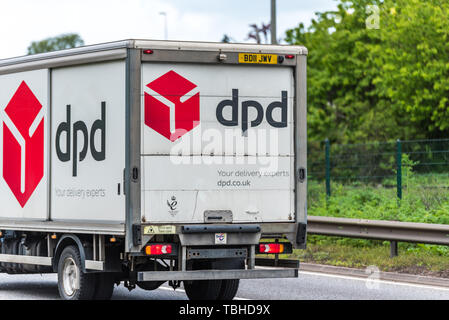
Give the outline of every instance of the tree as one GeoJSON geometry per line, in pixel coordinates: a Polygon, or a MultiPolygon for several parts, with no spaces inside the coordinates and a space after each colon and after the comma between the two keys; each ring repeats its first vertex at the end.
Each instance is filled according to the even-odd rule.
{"type": "Polygon", "coordinates": [[[224,43],[229,43],[235,41],[234,39],[226,34],[224,34],[222,39],[221,42],[224,43]]]}
{"type": "Polygon", "coordinates": [[[33,41],[27,49],[29,54],[34,54],[66,49],[72,48],[84,45],[83,39],[77,34],[73,33],[69,34],[64,34],[54,37],[49,38],[39,41],[33,41]]]}
{"type": "Polygon", "coordinates": [[[261,42],[261,38],[260,34],[264,35],[265,43],[268,43],[268,34],[270,30],[270,24],[264,25],[266,24],[262,23],[260,28],[256,25],[258,24],[254,24],[248,25],[253,29],[248,33],[247,40],[252,39],[256,40],[257,44],[260,44],[261,42]]]}
{"type": "MultiPolygon", "coordinates": [[[[253,29],[248,33],[246,40],[250,40],[251,39],[255,40],[257,44],[261,44],[262,42],[262,36],[264,37],[265,43],[268,43],[268,35],[270,31],[270,24],[266,24],[262,23],[260,29],[257,24],[252,24],[248,25],[253,29]]],[[[221,42],[226,43],[235,42],[235,39],[234,39],[226,34],[224,34],[222,38],[221,42]]]]}
{"type": "Polygon", "coordinates": [[[344,143],[372,140],[404,139],[446,136],[449,130],[449,44],[447,40],[449,36],[449,4],[443,1],[433,0],[387,0],[383,1],[361,0],[340,0],[337,10],[319,13],[307,30],[302,24],[286,32],[286,41],[291,44],[303,44],[309,49],[308,66],[308,126],[311,139],[323,139],[328,136],[332,141],[344,143]],[[371,5],[377,5],[380,25],[378,29],[368,27],[373,12],[367,8],[371,5]]]}
{"type": "Polygon", "coordinates": [[[390,0],[382,8],[382,22],[385,27],[381,29],[381,40],[382,46],[377,46],[373,56],[378,56],[376,60],[379,73],[374,82],[379,88],[381,94],[393,102],[392,106],[398,114],[409,117],[411,123],[428,137],[446,137],[449,133],[449,8],[448,1],[432,0],[398,0],[394,2],[390,0]]]}

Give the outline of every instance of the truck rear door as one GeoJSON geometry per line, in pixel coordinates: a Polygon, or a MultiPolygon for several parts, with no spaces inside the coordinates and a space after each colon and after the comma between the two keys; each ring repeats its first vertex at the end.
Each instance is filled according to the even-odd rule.
{"type": "Polygon", "coordinates": [[[294,167],[294,68],[279,65],[243,63],[232,65],[181,63],[166,63],[144,62],[142,66],[142,142],[141,151],[143,221],[153,223],[252,222],[295,222],[294,167]]]}

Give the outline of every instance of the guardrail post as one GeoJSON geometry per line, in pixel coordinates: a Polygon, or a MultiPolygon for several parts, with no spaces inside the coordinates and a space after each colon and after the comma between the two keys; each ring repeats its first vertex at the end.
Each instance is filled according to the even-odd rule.
{"type": "Polygon", "coordinates": [[[397,241],[390,241],[390,258],[392,258],[398,256],[398,245],[397,241]]]}
{"type": "Polygon", "coordinates": [[[325,141],[325,169],[326,189],[326,193],[327,197],[330,197],[331,196],[330,177],[330,144],[329,139],[326,138],[325,141]]]}
{"type": "Polygon", "coordinates": [[[402,148],[400,139],[398,139],[396,145],[396,156],[397,176],[397,195],[398,199],[402,199],[402,148]]]}

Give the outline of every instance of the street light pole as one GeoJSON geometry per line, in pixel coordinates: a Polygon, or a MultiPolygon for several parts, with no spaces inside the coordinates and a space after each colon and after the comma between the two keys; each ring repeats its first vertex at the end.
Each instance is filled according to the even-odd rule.
{"type": "Polygon", "coordinates": [[[271,17],[270,28],[271,40],[271,44],[277,44],[276,34],[277,36],[276,27],[276,0],[271,0],[271,17]]]}
{"type": "Polygon", "coordinates": [[[167,40],[168,40],[168,35],[167,18],[167,13],[165,12],[160,12],[159,14],[164,16],[164,39],[167,40]]]}

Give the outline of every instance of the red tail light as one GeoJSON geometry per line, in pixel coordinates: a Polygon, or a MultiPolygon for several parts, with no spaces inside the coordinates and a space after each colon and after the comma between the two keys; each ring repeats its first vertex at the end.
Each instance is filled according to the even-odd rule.
{"type": "Polygon", "coordinates": [[[153,54],[154,51],[150,49],[147,49],[142,52],[145,54],[153,54]]]}
{"type": "Polygon", "coordinates": [[[288,59],[292,59],[296,56],[290,54],[289,55],[285,55],[285,58],[288,59]]]}
{"type": "Polygon", "coordinates": [[[146,246],[145,251],[147,255],[161,255],[168,254],[172,253],[172,246],[169,244],[156,244],[154,245],[150,245],[146,246]]]}
{"type": "Polygon", "coordinates": [[[279,243],[266,243],[262,244],[259,244],[259,253],[271,254],[282,253],[284,252],[284,245],[279,243]]]}

